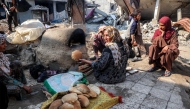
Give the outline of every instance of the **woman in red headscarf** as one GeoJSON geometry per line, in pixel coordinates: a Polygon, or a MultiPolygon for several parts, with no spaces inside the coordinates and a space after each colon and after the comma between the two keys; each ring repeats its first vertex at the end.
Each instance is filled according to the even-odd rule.
{"type": "Polygon", "coordinates": [[[159,29],[156,30],[152,39],[152,44],[149,48],[149,64],[152,64],[152,68],[147,71],[152,72],[158,70],[159,68],[163,68],[166,69],[164,76],[170,76],[171,74],[172,62],[176,59],[179,54],[178,45],[179,47],[178,38],[176,32],[172,27],[171,25],[171,21],[169,17],[165,16],[159,20],[159,29]]]}

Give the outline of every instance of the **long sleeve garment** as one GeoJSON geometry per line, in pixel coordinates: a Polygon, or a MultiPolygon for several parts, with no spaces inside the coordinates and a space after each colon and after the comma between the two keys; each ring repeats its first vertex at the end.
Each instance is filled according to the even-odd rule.
{"type": "Polygon", "coordinates": [[[179,47],[178,39],[176,31],[171,37],[170,39],[166,40],[161,36],[159,36],[154,39],[153,38],[152,44],[149,48],[149,58],[153,60],[157,66],[163,67],[169,70],[170,72],[172,67],[172,62],[176,59],[179,54],[179,52],[178,45],[179,47]],[[163,53],[161,52],[162,50],[165,46],[168,46],[168,49],[166,53],[163,53]]]}
{"type": "Polygon", "coordinates": [[[117,65],[119,66],[114,66],[114,61],[111,50],[107,47],[103,50],[102,54],[99,60],[93,63],[92,62],[92,67],[94,70],[94,75],[97,80],[104,83],[108,84],[112,84],[122,82],[125,80],[126,76],[126,68],[128,57],[126,51],[124,51],[124,48],[122,43],[117,43],[117,44],[119,48],[119,50],[121,54],[121,58],[120,63],[122,63],[117,65]]]}

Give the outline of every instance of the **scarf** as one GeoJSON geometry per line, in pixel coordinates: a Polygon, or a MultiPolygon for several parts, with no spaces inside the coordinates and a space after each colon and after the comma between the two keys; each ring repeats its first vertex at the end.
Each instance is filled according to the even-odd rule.
{"type": "Polygon", "coordinates": [[[5,40],[6,35],[4,34],[0,34],[0,44],[2,44],[5,40]]]}
{"type": "Polygon", "coordinates": [[[3,72],[9,75],[10,71],[10,66],[9,68],[10,64],[10,63],[7,57],[1,52],[0,53],[0,67],[2,71],[3,69],[3,72]]]}
{"type": "Polygon", "coordinates": [[[109,42],[111,43],[106,43],[106,47],[107,47],[111,50],[114,61],[114,66],[118,66],[120,62],[121,58],[121,53],[119,52],[119,48],[117,44],[115,43],[113,43],[109,42]]]}
{"type": "MultiPolygon", "coordinates": [[[[169,17],[165,16],[163,17],[158,21],[163,24],[164,24],[164,25],[166,29],[165,30],[165,35],[164,33],[163,37],[165,40],[169,40],[174,33],[176,31],[172,28],[171,23],[171,21],[169,17]]],[[[157,29],[154,34],[153,38],[151,39],[154,39],[162,34],[162,32],[158,29],[157,29]]]]}

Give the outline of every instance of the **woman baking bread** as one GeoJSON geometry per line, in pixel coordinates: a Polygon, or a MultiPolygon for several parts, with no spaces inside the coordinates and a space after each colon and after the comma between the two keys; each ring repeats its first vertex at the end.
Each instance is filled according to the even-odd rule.
{"type": "Polygon", "coordinates": [[[83,63],[91,64],[94,71],[94,75],[97,80],[104,83],[111,84],[122,82],[125,80],[126,68],[128,57],[129,50],[128,47],[127,43],[123,41],[117,29],[111,26],[106,26],[103,31],[104,39],[106,43],[105,45],[106,47],[103,51],[101,57],[95,62],[90,61],[85,59],[81,59],[79,60],[83,63]]]}

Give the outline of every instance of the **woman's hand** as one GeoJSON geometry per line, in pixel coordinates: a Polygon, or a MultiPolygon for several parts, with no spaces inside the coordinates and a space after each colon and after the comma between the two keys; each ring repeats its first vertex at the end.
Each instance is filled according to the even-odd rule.
{"type": "Polygon", "coordinates": [[[2,4],[3,8],[7,8],[6,7],[3,3],[3,6],[2,4]]]}
{"type": "Polygon", "coordinates": [[[162,30],[162,29],[158,29],[160,30],[162,34],[161,35],[162,37],[165,33],[166,32],[162,30]]]}
{"type": "Polygon", "coordinates": [[[164,53],[166,53],[168,49],[168,46],[165,46],[162,50],[161,52],[164,53]]]}
{"type": "Polygon", "coordinates": [[[80,63],[92,64],[92,62],[88,60],[84,59],[79,59],[80,63]]]}

